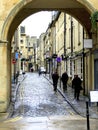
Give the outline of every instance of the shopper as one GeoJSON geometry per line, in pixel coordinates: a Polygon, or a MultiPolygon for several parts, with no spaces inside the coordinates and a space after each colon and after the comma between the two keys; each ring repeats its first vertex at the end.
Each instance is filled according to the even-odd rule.
{"type": "Polygon", "coordinates": [[[57,91],[57,87],[59,76],[56,70],[52,75],[53,85],[55,93],[57,91]]]}
{"type": "Polygon", "coordinates": [[[64,72],[62,75],[61,79],[63,84],[63,91],[65,92],[66,89],[67,91],[67,88],[68,76],[67,72],[64,72]]]}
{"type": "Polygon", "coordinates": [[[72,87],[74,90],[74,98],[77,100],[79,100],[80,90],[82,90],[81,84],[82,82],[80,78],[79,79],[78,75],[75,75],[73,80],[72,81],[72,87]]]}

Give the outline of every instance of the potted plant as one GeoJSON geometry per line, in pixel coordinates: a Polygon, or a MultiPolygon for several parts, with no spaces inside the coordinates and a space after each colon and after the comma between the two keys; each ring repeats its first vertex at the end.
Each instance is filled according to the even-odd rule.
{"type": "Polygon", "coordinates": [[[97,26],[98,18],[98,11],[95,11],[95,12],[91,14],[91,20],[92,28],[93,30],[97,30],[97,26]]]}

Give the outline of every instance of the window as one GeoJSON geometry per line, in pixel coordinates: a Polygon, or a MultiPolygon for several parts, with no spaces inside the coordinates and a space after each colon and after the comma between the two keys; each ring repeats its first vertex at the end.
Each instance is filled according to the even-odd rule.
{"type": "Polygon", "coordinates": [[[24,35],[25,31],[25,27],[21,26],[20,29],[20,33],[23,33],[24,35]]]}
{"type": "Polygon", "coordinates": [[[21,44],[23,44],[23,39],[20,40],[21,44]]]}

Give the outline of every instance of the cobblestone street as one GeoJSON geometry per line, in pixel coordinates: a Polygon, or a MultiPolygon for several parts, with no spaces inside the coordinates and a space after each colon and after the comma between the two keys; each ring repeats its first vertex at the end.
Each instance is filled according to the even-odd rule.
{"type": "Polygon", "coordinates": [[[17,91],[17,95],[16,100],[14,106],[14,114],[13,116],[19,115],[35,117],[43,116],[64,115],[71,115],[75,113],[69,105],[60,94],[59,92],[55,93],[54,93],[52,84],[49,83],[47,79],[45,79],[43,75],[40,76],[36,73],[28,73],[25,75],[25,79],[19,87],[17,91]]]}
{"type": "MultiPolygon", "coordinates": [[[[42,75],[40,76],[36,73],[26,73],[26,74],[23,78],[23,75],[20,75],[18,79],[18,81],[19,85],[13,86],[12,91],[12,100],[14,104],[14,110],[13,115],[12,117],[7,119],[0,122],[0,130],[46,130],[87,130],[87,123],[86,118],[76,114],[70,106],[63,96],[61,96],[60,92],[54,93],[52,83],[51,85],[51,81],[47,80],[46,76],[42,75]]],[[[95,119],[90,119],[90,126],[91,130],[96,130],[98,129],[97,120],[95,119]]],[[[71,96],[68,89],[68,93],[64,93],[67,97],[71,96]]],[[[82,109],[82,108],[84,108],[78,105],[82,103],[77,103],[77,106],[82,109]]],[[[81,97],[82,99],[82,94],[81,97]]]]}

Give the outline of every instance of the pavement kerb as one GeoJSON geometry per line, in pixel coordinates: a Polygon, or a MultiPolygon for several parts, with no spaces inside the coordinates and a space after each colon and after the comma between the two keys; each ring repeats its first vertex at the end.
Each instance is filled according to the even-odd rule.
{"type": "MultiPolygon", "coordinates": [[[[80,111],[77,110],[74,106],[67,98],[62,91],[58,88],[57,89],[59,92],[65,99],[69,105],[73,108],[76,113],[83,117],[85,117],[85,115],[81,114],[80,111]]],[[[52,84],[53,84],[51,80],[46,77],[45,78],[52,84]]]]}
{"type": "Polygon", "coordinates": [[[14,108],[14,104],[16,100],[16,97],[18,89],[21,84],[26,77],[27,76],[22,76],[21,82],[20,80],[17,84],[13,84],[15,85],[15,100],[13,102],[11,98],[10,104],[6,112],[0,113],[0,122],[1,122],[9,118],[11,118],[11,117],[13,113],[14,108]]]}
{"type": "Polygon", "coordinates": [[[76,113],[83,117],[85,117],[85,115],[81,114],[81,112],[76,108],[74,106],[67,98],[59,88],[58,89],[58,90],[65,99],[67,102],[72,108],[76,113]]]}
{"type": "MultiPolygon", "coordinates": [[[[58,85],[58,89],[57,87],[59,93],[64,97],[67,102],[73,109],[76,113],[85,118],[86,118],[87,114],[86,116],[86,110],[85,108],[85,113],[81,113],[78,107],[78,110],[77,107],[74,106],[76,105],[72,105],[74,104],[70,101],[70,97],[67,97],[66,94],[64,94],[62,90],[61,90],[59,86],[58,85]]],[[[50,80],[48,76],[43,76],[52,84],[53,84],[51,78],[50,80]]],[[[88,116],[92,119],[98,119],[98,117],[96,116],[92,117],[94,116],[90,115],[88,116]]],[[[86,103],[85,104],[86,106],[86,103]]]]}
{"type": "Polygon", "coordinates": [[[13,101],[11,101],[10,106],[12,106],[8,108],[9,110],[8,109],[9,113],[8,119],[9,118],[13,115],[14,108],[14,105],[15,103],[18,90],[19,87],[26,77],[27,76],[22,76],[21,81],[17,81],[19,82],[15,85],[16,90],[15,88],[15,93],[14,97],[15,95],[15,100],[13,101]]]}

